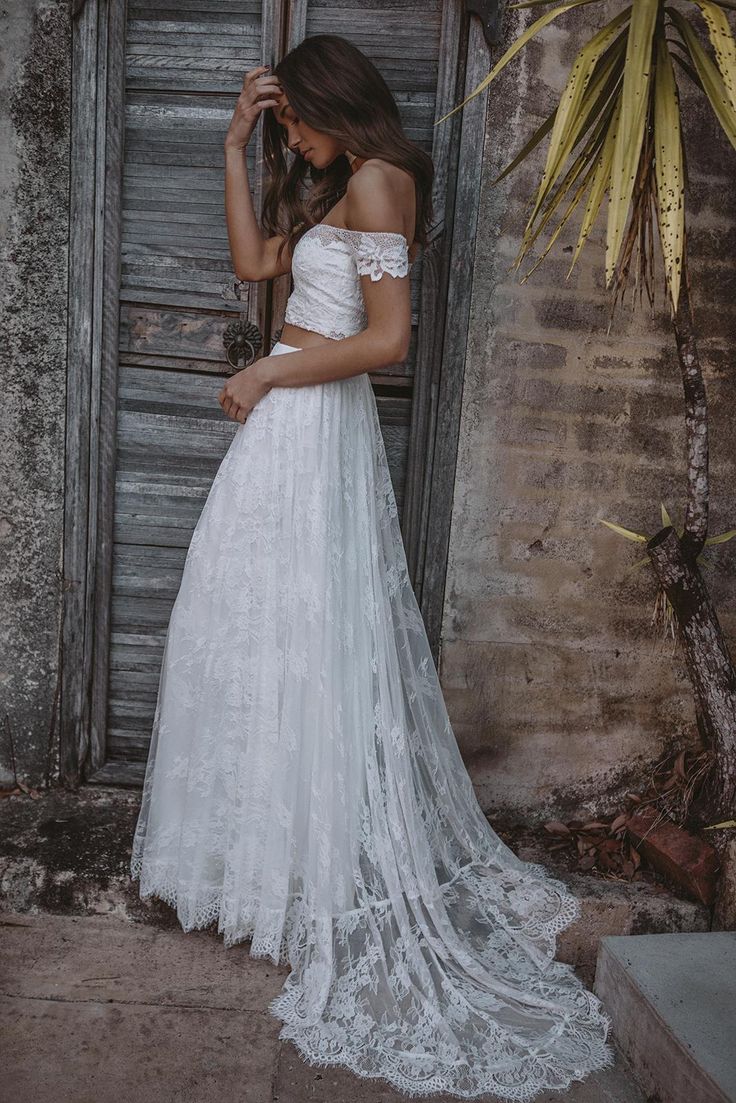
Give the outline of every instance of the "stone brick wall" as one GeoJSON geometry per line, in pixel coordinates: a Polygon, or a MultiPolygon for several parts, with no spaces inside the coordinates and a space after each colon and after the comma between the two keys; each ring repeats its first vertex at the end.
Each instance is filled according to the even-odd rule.
{"type": "MultiPolygon", "coordinates": [[[[682,388],[668,309],[664,309],[660,266],[655,311],[620,304],[607,334],[610,297],[604,286],[605,222],[601,217],[569,280],[565,280],[579,224],[578,219],[525,284],[511,271],[547,145],[495,187],[491,183],[553,108],[576,50],[619,6],[595,4],[560,18],[490,86],[481,204],[440,667],[448,709],[484,809],[541,819],[551,812],[605,811],[667,748],[696,743],[692,697],[682,657],[657,637],[650,623],[656,591],[649,566],[625,576],[625,568],[646,553],[599,523],[602,517],[643,533],[659,529],[660,500],[681,520],[686,477],[682,388]]],[[[734,422],[736,310],[734,154],[698,93],[683,95],[691,182],[688,204],[693,295],[711,417],[711,534],[736,526],[734,422]]],[[[736,648],[735,541],[706,551],[704,569],[732,651],[736,648]]],[[[506,22],[506,45],[516,35],[506,22]]],[[[516,27],[532,21],[526,12],[516,27]]]]}

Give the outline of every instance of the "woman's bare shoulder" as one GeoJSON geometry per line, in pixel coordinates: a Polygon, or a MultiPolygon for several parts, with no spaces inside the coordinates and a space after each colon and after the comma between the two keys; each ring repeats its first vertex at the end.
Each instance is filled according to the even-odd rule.
{"type": "Polygon", "coordinates": [[[407,227],[412,228],[415,215],[415,189],[413,176],[406,170],[379,158],[370,158],[348,179],[346,193],[346,221],[350,228],[367,230],[397,232],[407,236],[407,227]]]}

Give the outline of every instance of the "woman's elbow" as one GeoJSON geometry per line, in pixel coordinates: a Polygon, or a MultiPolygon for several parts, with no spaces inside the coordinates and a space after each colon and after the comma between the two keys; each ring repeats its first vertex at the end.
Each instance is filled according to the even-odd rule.
{"type": "Polygon", "coordinates": [[[253,251],[248,251],[245,256],[240,256],[236,258],[231,255],[231,259],[233,263],[233,271],[237,279],[243,282],[259,282],[271,275],[267,270],[267,265],[265,257],[259,256],[253,251]]]}
{"type": "Polygon", "coordinates": [[[391,363],[403,363],[407,358],[409,354],[410,342],[410,336],[402,334],[394,343],[393,352],[391,363]]]}
{"type": "Polygon", "coordinates": [[[390,366],[401,363],[406,360],[409,353],[410,341],[410,335],[402,332],[397,334],[385,333],[382,334],[382,339],[377,342],[381,351],[382,366],[390,366]]]}
{"type": "Polygon", "coordinates": [[[251,266],[247,266],[242,264],[236,264],[234,267],[234,273],[237,280],[241,282],[259,282],[263,277],[257,273],[255,269],[251,266]]]}

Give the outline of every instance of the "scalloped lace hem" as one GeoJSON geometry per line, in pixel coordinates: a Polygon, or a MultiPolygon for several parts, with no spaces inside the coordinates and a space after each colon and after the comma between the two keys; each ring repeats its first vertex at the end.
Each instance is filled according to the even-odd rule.
{"type": "MultiPolygon", "coordinates": [[[[229,947],[256,938],[249,953],[254,957],[269,957],[275,965],[292,964],[289,952],[289,934],[288,930],[278,938],[274,936],[256,936],[256,917],[249,917],[235,929],[224,929],[219,922],[222,912],[222,889],[214,887],[203,892],[200,888],[193,894],[182,893],[177,876],[165,867],[152,874],[150,867],[144,872],[144,856],[134,852],[129,865],[131,880],[139,880],[139,895],[141,899],[156,897],[176,911],[180,924],[185,932],[204,929],[218,920],[218,933],[223,934],[225,947],[229,947]]],[[[556,937],[581,917],[581,905],[579,900],[560,879],[553,877],[540,863],[524,862],[525,871],[520,879],[539,883],[555,895],[559,903],[559,912],[543,922],[529,939],[542,950],[550,965],[555,963],[556,937]]],[[[449,892],[458,880],[467,880],[469,872],[478,868],[479,862],[474,860],[458,868],[451,878],[439,886],[441,895],[449,892]]],[[[389,905],[389,899],[371,902],[332,918],[336,920],[389,905]]]]}
{"type": "MultiPolygon", "coordinates": [[[[397,1067],[397,1054],[374,1044],[367,1048],[348,1048],[342,1038],[337,1052],[331,1051],[332,1038],[330,1028],[320,1024],[305,1026],[299,1011],[301,991],[287,986],[268,1004],[269,1013],[284,1022],[278,1037],[292,1042],[307,1063],[316,1067],[344,1067],[359,1076],[389,1085],[414,1099],[442,1091],[453,1098],[498,1101],[502,1103],[530,1103],[540,1092],[559,1093],[569,1090],[571,1083],[615,1064],[616,1054],[608,1039],[612,1023],[596,996],[580,985],[585,1009],[567,1008],[545,1046],[531,1047],[523,1057],[499,1073],[484,1073],[476,1061],[459,1070],[457,1061],[449,1061],[447,1074],[435,1073],[429,1077],[411,1076],[397,1067]],[[584,1037],[588,1053],[584,1062],[580,1062],[575,1051],[575,1038],[584,1037]],[[458,1088],[458,1081],[465,1080],[467,1088],[458,1088]]],[[[175,909],[185,931],[207,927],[221,916],[221,893],[213,888],[192,905],[190,900],[180,914],[182,897],[173,874],[143,874],[140,898],[155,896],[175,909]]],[[[525,863],[530,881],[540,877],[544,885],[559,896],[560,912],[539,927],[538,936],[545,946],[550,965],[558,979],[566,974],[574,977],[573,966],[555,960],[557,936],[582,916],[580,902],[561,881],[551,876],[541,864],[525,863]]],[[[259,936],[255,940],[256,920],[245,920],[238,929],[225,931],[225,946],[251,940],[250,957],[270,959],[274,965],[293,965],[288,932],[280,938],[259,936]]],[[[440,886],[443,893],[478,863],[472,862],[460,868],[451,879],[440,886]]],[[[134,856],[130,864],[132,879],[142,878],[143,857],[134,856]]],[[[543,991],[544,968],[538,969],[539,986],[527,977],[529,991],[543,991]]],[[[421,1054],[414,1056],[421,1067],[421,1054]]]]}
{"type": "MultiPolygon", "coordinates": [[[[615,1051],[607,1042],[602,1042],[600,1051],[593,1060],[566,1073],[556,1082],[545,1076],[530,1076],[530,1063],[539,1060],[536,1055],[521,1062],[511,1071],[513,1079],[523,1078],[524,1083],[513,1086],[503,1085],[494,1077],[477,1079],[476,1086],[465,1091],[458,1090],[449,1076],[436,1076],[420,1081],[401,1074],[385,1071],[368,1071],[359,1052],[328,1055],[312,1047],[300,1037],[298,1030],[285,1025],[280,1032],[279,1039],[291,1041],[306,1062],[315,1067],[344,1067],[358,1076],[394,1087],[410,1098],[419,1098],[440,1092],[458,1099],[475,1099],[482,1103],[529,1103],[542,1092],[558,1094],[569,1091],[573,1082],[584,1080],[591,1074],[614,1066],[616,1059],[615,1051]]],[[[607,1037],[611,1027],[611,1019],[601,1012],[600,1023],[607,1037]]],[[[269,1009],[280,997],[276,997],[269,1009]]]]}

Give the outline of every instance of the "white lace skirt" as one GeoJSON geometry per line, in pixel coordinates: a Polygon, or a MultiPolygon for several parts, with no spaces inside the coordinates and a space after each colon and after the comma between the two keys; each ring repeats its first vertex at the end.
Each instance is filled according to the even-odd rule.
{"type": "MultiPolygon", "coordinates": [[[[460,1097],[526,1101],[614,1063],[609,1017],[568,965],[554,960],[556,935],[579,916],[579,902],[540,865],[523,862],[493,832],[478,803],[453,735],[421,616],[411,587],[375,400],[367,374],[338,382],[270,390],[237,430],[222,462],[193,534],[165,643],[152,737],[130,867],[144,897],[155,895],[172,905],[185,931],[216,922],[227,946],[251,939],[250,954],[293,967],[270,1009],[310,1064],[346,1066],[362,1076],[383,1078],[411,1097],[441,1091],[460,1097]]],[[[294,347],[278,342],[270,355],[289,354],[294,347]]]]}

